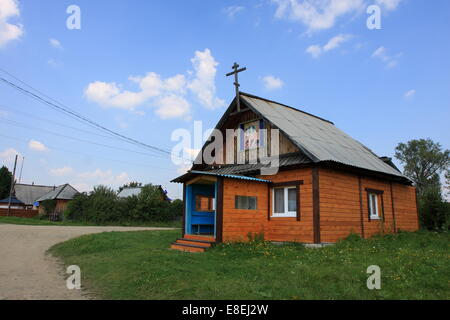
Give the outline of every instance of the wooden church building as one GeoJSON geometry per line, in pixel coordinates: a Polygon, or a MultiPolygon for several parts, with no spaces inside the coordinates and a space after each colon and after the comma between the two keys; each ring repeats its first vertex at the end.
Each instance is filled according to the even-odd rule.
{"type": "MultiPolygon", "coordinates": [[[[185,174],[173,180],[184,185],[184,207],[182,237],[172,244],[172,248],[187,251],[200,251],[216,242],[229,241],[246,241],[257,236],[269,241],[280,241],[310,243],[322,243],[335,242],[354,232],[366,238],[378,233],[394,233],[400,231],[414,231],[419,229],[416,196],[416,191],[410,180],[403,175],[388,158],[378,156],[368,148],[346,134],[329,121],[283,104],[242,92],[238,92],[237,96],[232,102],[216,126],[226,138],[226,129],[240,129],[231,142],[234,149],[232,163],[219,165],[196,164],[185,174]],[[271,132],[274,128],[279,130],[279,168],[276,174],[264,175],[261,170],[266,165],[260,155],[270,160],[271,155],[271,132]],[[255,163],[248,161],[252,152],[257,152],[259,160],[255,163]]],[[[203,151],[211,141],[203,145],[203,151]]]]}

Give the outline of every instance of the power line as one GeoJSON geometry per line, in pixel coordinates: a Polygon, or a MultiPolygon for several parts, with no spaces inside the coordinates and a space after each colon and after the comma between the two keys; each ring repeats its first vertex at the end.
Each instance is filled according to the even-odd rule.
{"type": "Polygon", "coordinates": [[[53,123],[54,124],[65,128],[69,128],[78,131],[90,134],[109,139],[116,139],[115,137],[108,135],[104,135],[90,131],[75,127],[60,123],[53,120],[41,118],[35,115],[19,110],[19,109],[3,105],[0,105],[0,109],[7,110],[11,110],[15,112],[16,113],[27,116],[33,119],[34,120],[39,120],[43,122],[53,123]]]}
{"type": "Polygon", "coordinates": [[[39,132],[43,132],[57,137],[61,137],[90,144],[104,147],[122,151],[130,152],[138,154],[147,155],[145,156],[164,158],[164,156],[159,154],[151,154],[123,148],[113,146],[95,142],[87,140],[66,135],[48,130],[40,128],[30,126],[11,120],[0,119],[0,122],[6,123],[6,124],[27,129],[31,130],[35,130],[39,132]]]}
{"type": "Polygon", "coordinates": [[[171,152],[158,147],[147,144],[114,131],[109,129],[90,119],[86,117],[79,114],[63,104],[36,89],[5,70],[0,68],[0,70],[12,77],[16,80],[40,94],[34,93],[0,76],[1,81],[15,89],[21,93],[26,95],[42,103],[68,115],[86,123],[98,129],[113,135],[119,138],[124,141],[137,145],[144,147],[170,155],[171,152]],[[48,99],[45,99],[41,96],[44,96],[48,99]],[[48,100],[56,102],[54,103],[48,100]]]}
{"type": "MultiPolygon", "coordinates": [[[[146,167],[155,169],[168,170],[173,171],[173,169],[161,167],[152,166],[144,164],[134,163],[129,162],[115,159],[108,158],[96,155],[89,154],[61,148],[49,145],[47,146],[54,150],[66,153],[66,152],[76,154],[82,155],[88,157],[96,158],[123,163],[129,165],[146,167]]],[[[15,140],[26,144],[28,143],[28,141],[14,137],[2,134],[0,134],[0,137],[4,137],[3,138],[15,140]]]]}

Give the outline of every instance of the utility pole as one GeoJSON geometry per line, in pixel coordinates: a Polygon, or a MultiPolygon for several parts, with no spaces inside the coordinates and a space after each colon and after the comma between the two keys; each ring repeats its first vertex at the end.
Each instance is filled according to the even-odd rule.
{"type": "Polygon", "coordinates": [[[16,155],[15,158],[14,167],[12,177],[8,202],[8,209],[7,216],[9,216],[10,215],[11,199],[14,187],[15,180],[15,176],[17,161],[18,155],[16,155]]]}
{"type": "Polygon", "coordinates": [[[21,181],[22,174],[24,162],[24,157],[23,155],[21,169],[20,171],[19,180],[18,179],[20,185],[21,181]]]}

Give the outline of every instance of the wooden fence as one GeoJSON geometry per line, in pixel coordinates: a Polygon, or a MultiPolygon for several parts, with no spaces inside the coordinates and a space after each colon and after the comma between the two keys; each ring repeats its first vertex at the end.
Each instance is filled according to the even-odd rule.
{"type": "MultiPolygon", "coordinates": [[[[11,209],[10,212],[9,216],[13,217],[32,218],[38,216],[39,213],[38,210],[31,210],[15,209],[11,209]]],[[[8,209],[1,208],[0,211],[0,216],[8,216],[8,209]]]]}

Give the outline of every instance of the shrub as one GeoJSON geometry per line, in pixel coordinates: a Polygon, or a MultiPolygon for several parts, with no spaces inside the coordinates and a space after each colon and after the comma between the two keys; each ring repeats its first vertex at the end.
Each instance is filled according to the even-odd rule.
{"type": "Polygon", "coordinates": [[[77,195],[73,200],[69,202],[65,217],[70,220],[99,223],[115,222],[116,223],[139,222],[165,222],[172,221],[178,216],[182,214],[183,203],[179,200],[172,203],[167,202],[162,199],[159,187],[150,184],[143,187],[139,195],[125,198],[118,198],[115,191],[105,186],[97,186],[90,194],[82,193],[77,195]]]}

